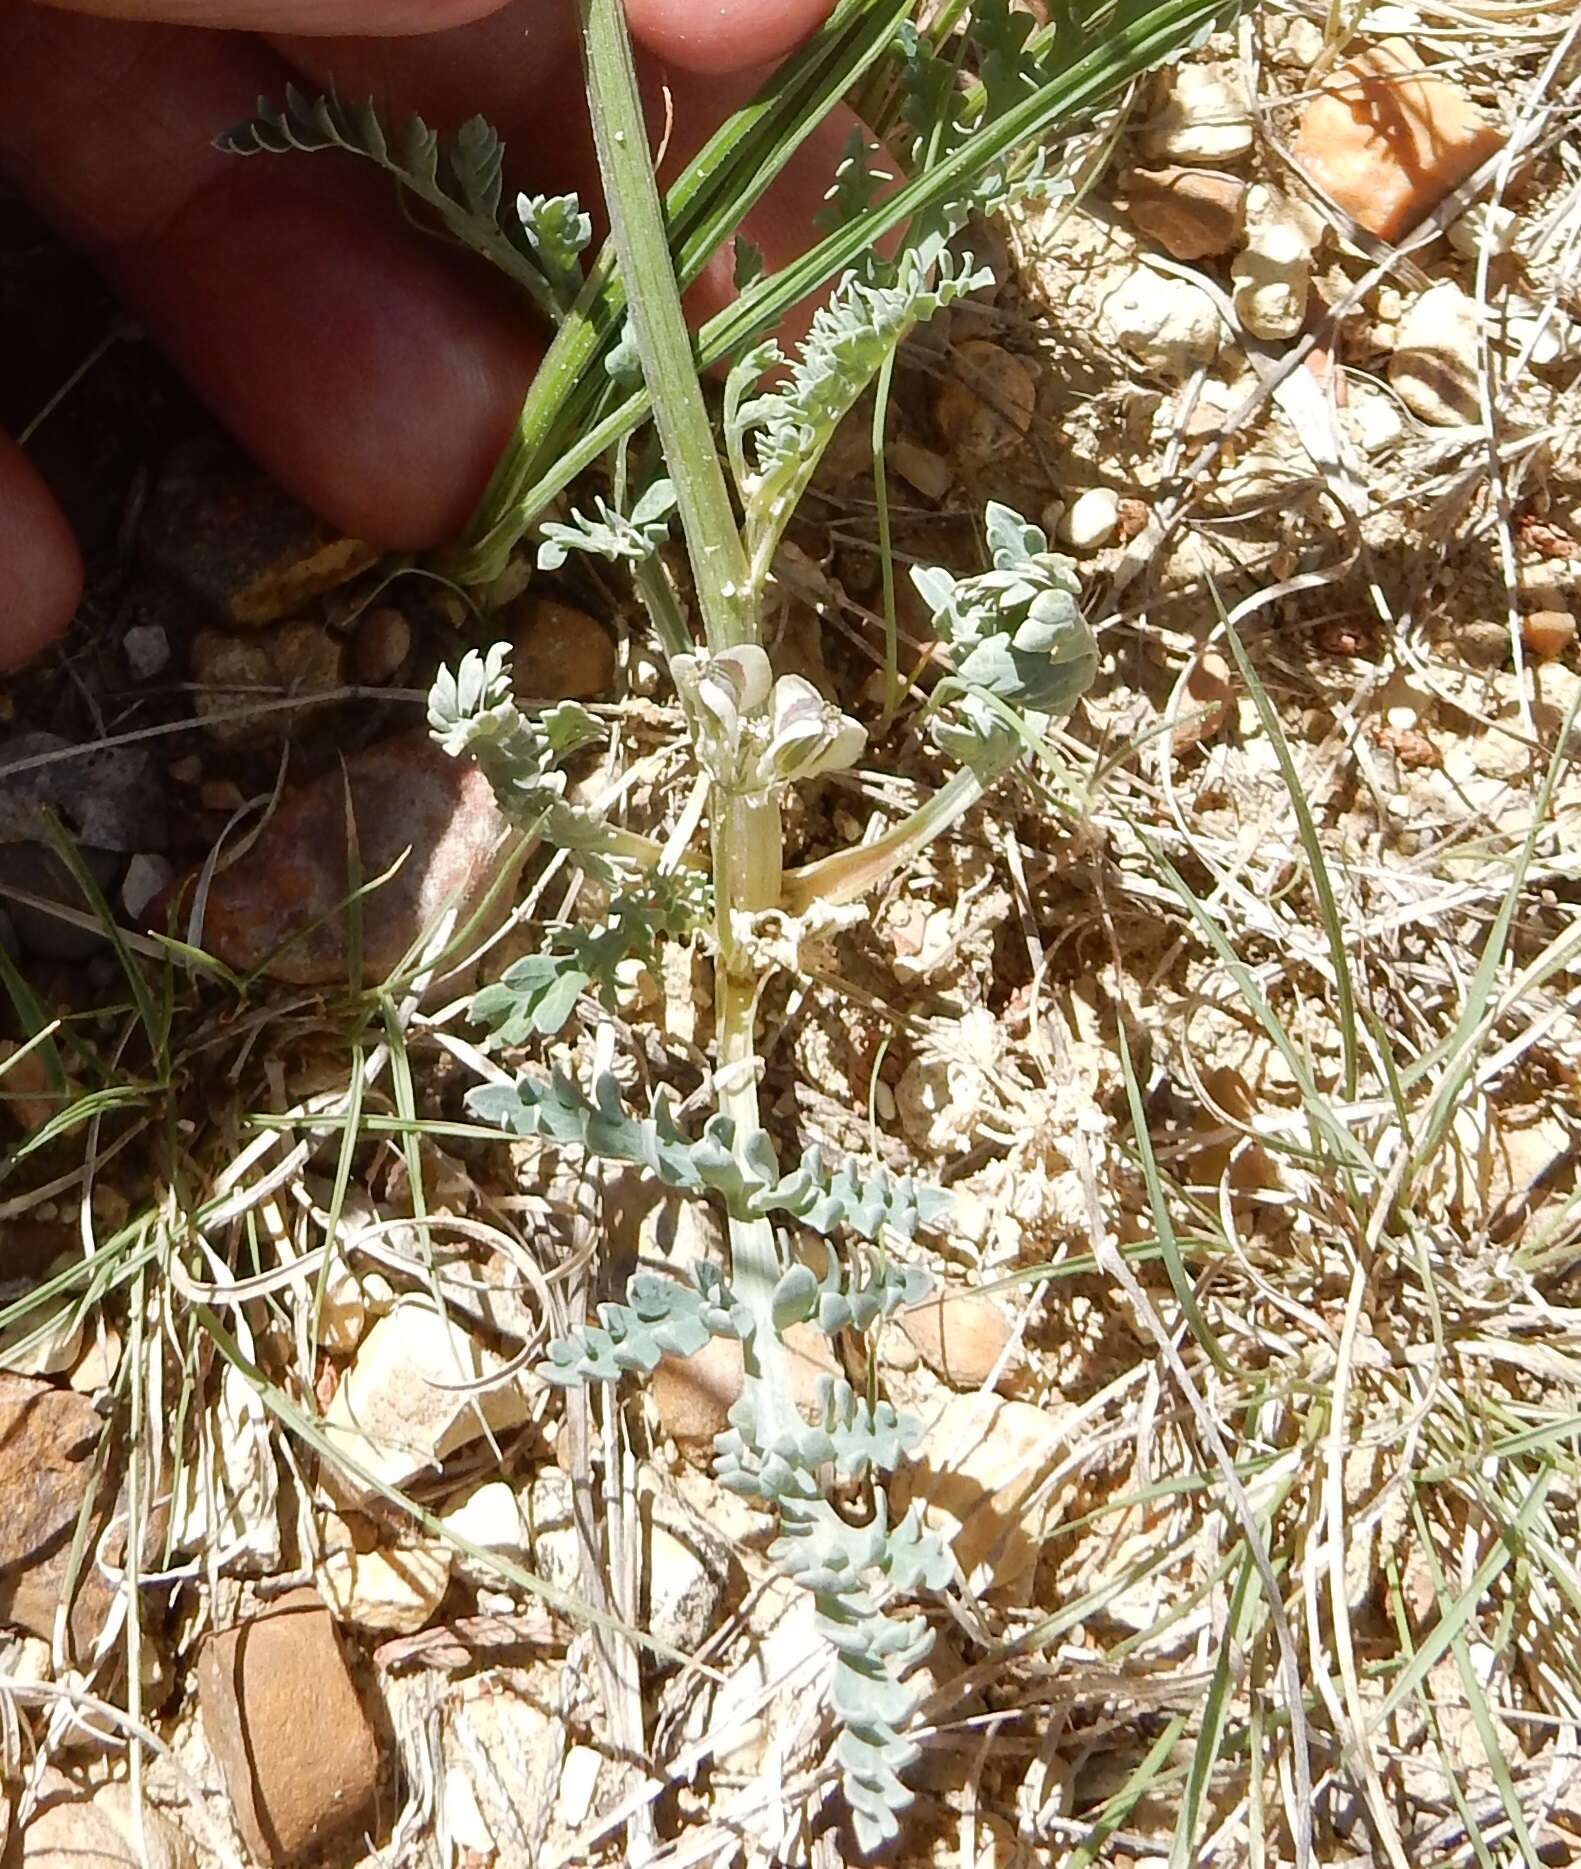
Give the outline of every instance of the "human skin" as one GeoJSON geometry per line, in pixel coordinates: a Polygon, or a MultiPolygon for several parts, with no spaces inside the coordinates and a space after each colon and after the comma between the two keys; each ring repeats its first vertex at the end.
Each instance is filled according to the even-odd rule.
{"type": "MultiPolygon", "coordinates": [[[[213,135],[295,81],[451,124],[481,111],[505,136],[514,185],[597,198],[596,169],[580,93],[572,0],[0,0],[0,173],[97,263],[144,326],[253,456],[301,499],[348,532],[390,549],[422,550],[455,535],[473,509],[506,440],[543,342],[521,302],[473,262],[414,231],[386,178],[346,160],[239,161],[213,149],[213,135]]],[[[831,0],[626,0],[657,125],[668,126],[667,167],[681,161],[831,9],[831,0]]],[[[0,667],[24,664],[67,628],[81,592],[81,559],[64,519],[20,448],[0,435],[0,667]]],[[[742,228],[775,267],[806,245],[852,119],[825,123],[742,228]]],[[[730,296],[725,256],[687,295],[693,317],[707,316],[730,296]]]]}

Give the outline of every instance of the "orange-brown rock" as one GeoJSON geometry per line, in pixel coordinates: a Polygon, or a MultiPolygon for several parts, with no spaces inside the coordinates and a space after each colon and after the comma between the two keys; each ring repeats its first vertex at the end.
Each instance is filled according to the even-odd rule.
{"type": "Polygon", "coordinates": [[[330,1614],[312,1589],[297,1589],[277,1600],[237,1627],[207,1638],[200,1652],[197,1687],[204,1732],[222,1772],[237,1826],[252,1856],[274,1869],[366,1829],[373,1818],[380,1768],[377,1740],[350,1675],[330,1614]]]}
{"type": "Polygon", "coordinates": [[[1247,186],[1239,178],[1215,171],[1168,167],[1132,170],[1125,183],[1130,218],[1139,229],[1157,241],[1174,257],[1186,261],[1222,255],[1232,249],[1241,235],[1247,186]]]}
{"type": "Polygon", "coordinates": [[[1293,151],[1300,168],[1363,227],[1386,240],[1398,240],[1504,144],[1503,131],[1488,121],[1459,84],[1432,74],[1407,40],[1394,37],[1377,43],[1338,69],[1304,109],[1293,151]]]}

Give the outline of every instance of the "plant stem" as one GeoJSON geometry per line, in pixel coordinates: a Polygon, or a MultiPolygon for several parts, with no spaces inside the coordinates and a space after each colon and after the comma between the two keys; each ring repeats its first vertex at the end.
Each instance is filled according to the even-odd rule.
{"type": "Polygon", "coordinates": [[[611,221],[611,235],[626,288],[628,311],[688,544],[708,643],[714,651],[756,640],[747,564],[698,377],[691,335],[685,322],[621,0],[579,0],[582,40],[595,140],[611,221]]]}
{"type": "MultiPolygon", "coordinates": [[[[736,1126],[738,1147],[760,1128],[755,1021],[758,987],[756,964],[739,939],[732,915],[760,912],[777,906],[781,885],[782,830],[778,800],[772,793],[730,794],[716,786],[713,797],[715,888],[719,953],[715,983],[719,1108],[736,1126]]],[[[748,1373],[762,1381],[758,1397],[760,1427],[768,1433],[774,1416],[792,1405],[784,1351],[777,1332],[766,1326],[772,1310],[772,1296],[782,1270],[771,1222],[730,1220],[732,1288],[761,1324],[748,1347],[748,1373]]]]}
{"type": "MultiPolygon", "coordinates": [[[[759,641],[759,616],[746,558],[699,381],[656,182],[621,0],[578,0],[590,104],[614,247],[628,298],[630,320],[685,533],[709,648],[714,651],[759,641]]],[[[782,880],[782,832],[777,798],[769,791],[740,795],[715,782],[711,794],[718,957],[715,985],[719,1106],[735,1125],[738,1150],[760,1131],[755,1024],[758,985],[756,963],[737,935],[735,917],[776,907],[782,880]]],[[[730,1220],[732,1286],[760,1324],[747,1351],[747,1371],[764,1433],[794,1417],[783,1347],[772,1325],[772,1295],[782,1270],[771,1223],[730,1220]]]]}
{"type": "Polygon", "coordinates": [[[785,874],[779,907],[791,915],[805,914],[817,901],[836,905],[856,901],[910,861],[970,809],[1015,762],[1020,752],[1019,746],[1001,762],[980,773],[968,766],[959,770],[937,794],[873,842],[844,850],[785,874]]]}

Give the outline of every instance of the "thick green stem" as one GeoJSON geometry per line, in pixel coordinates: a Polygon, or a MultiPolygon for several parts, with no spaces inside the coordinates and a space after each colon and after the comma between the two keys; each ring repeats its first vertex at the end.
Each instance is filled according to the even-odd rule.
{"type": "Polygon", "coordinates": [[[756,639],[747,563],[698,376],[692,338],[685,322],[621,0],[579,0],[583,50],[596,145],[611,222],[611,235],[627,293],[628,312],[687,541],[708,642],[715,651],[756,639]]]}
{"type": "MultiPolygon", "coordinates": [[[[760,912],[777,906],[781,887],[782,830],[778,800],[772,793],[732,794],[715,787],[713,836],[719,957],[715,975],[718,1101],[722,1113],[733,1119],[739,1143],[760,1129],[755,1022],[759,972],[751,953],[741,942],[733,916],[760,912]]],[[[759,1379],[758,1404],[760,1429],[771,1435],[775,1418],[792,1408],[784,1348],[775,1330],[766,1327],[782,1268],[771,1222],[730,1220],[732,1289],[760,1322],[748,1351],[748,1374],[759,1379]]]]}
{"type": "MultiPolygon", "coordinates": [[[[628,297],[629,315],[682,520],[709,647],[714,651],[759,641],[759,619],[746,558],[698,378],[653,170],[621,0],[578,0],[593,122],[615,250],[628,297]]],[[[782,879],[782,833],[777,799],[771,793],[735,794],[716,782],[712,798],[715,891],[719,957],[715,984],[719,1106],[735,1125],[738,1149],[759,1131],[755,1024],[758,978],[751,952],[738,937],[735,917],[776,907],[782,879]]],[[[732,1286],[759,1323],[747,1353],[761,1428],[770,1435],[794,1413],[784,1351],[771,1320],[771,1299],[782,1269],[771,1223],[730,1220],[732,1286]]]]}

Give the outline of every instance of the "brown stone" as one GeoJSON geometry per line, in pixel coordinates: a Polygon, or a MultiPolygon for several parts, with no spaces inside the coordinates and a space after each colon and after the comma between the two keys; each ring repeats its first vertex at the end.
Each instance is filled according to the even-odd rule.
{"type": "Polygon", "coordinates": [[[414,732],[369,748],[287,795],[244,860],[217,875],[208,902],[202,938],[212,952],[239,973],[264,969],[270,978],[294,985],[332,985],[346,981],[349,963],[346,899],[358,868],[365,882],[399,869],[359,899],[363,977],[386,977],[452,906],[463,920],[497,876],[500,858],[511,834],[485,778],[470,762],[447,757],[424,733],[414,732]],[[348,793],[356,828],[356,862],[347,846],[348,793]]]}
{"type": "Polygon", "coordinates": [[[952,373],[938,382],[932,411],[939,434],[959,461],[978,466],[1017,448],[1030,430],[1036,403],[1036,383],[1031,369],[1022,359],[987,339],[969,339],[956,347],[952,359],[952,373]]]}
{"type": "Polygon", "coordinates": [[[1188,261],[1225,254],[1235,246],[1243,229],[1246,192],[1245,182],[1224,173],[1175,167],[1154,170],[1134,169],[1124,180],[1130,216],[1135,225],[1178,259],[1188,261]]]}
{"type": "Polygon", "coordinates": [[[510,614],[514,685],[517,696],[549,701],[594,699],[612,691],[616,670],[615,646],[610,636],[590,614],[552,599],[526,597],[512,606],[510,614]]]}
{"type": "MultiPolygon", "coordinates": [[[[0,1372],[0,1621],[47,1639],[53,1636],[56,1613],[69,1577],[73,1540],[91,1480],[104,1423],[87,1399],[45,1381],[0,1372]]],[[[78,1573],[70,1623],[79,1649],[89,1645],[109,1612],[113,1594],[93,1561],[93,1544],[109,1516],[113,1497],[103,1496],[78,1573]]]]}
{"type": "Polygon", "coordinates": [[[383,686],[394,680],[411,652],[413,636],[410,623],[404,613],[388,604],[371,609],[358,623],[353,655],[354,666],[358,682],[371,686],[383,686]]]}
{"type": "Polygon", "coordinates": [[[1431,75],[1409,41],[1395,37],[1376,44],[1339,68],[1304,109],[1294,146],[1295,160],[1314,182],[1362,226],[1385,240],[1399,240],[1450,192],[1504,145],[1504,132],[1486,120],[1459,84],[1431,75]]]}
{"type": "Polygon", "coordinates": [[[368,544],[341,536],[304,509],[230,447],[204,444],[185,452],[162,471],[149,501],[141,541],[151,562],[220,621],[235,627],[259,627],[279,620],[377,563],[377,554],[368,544]]]}
{"type": "Polygon", "coordinates": [[[204,1733],[222,1771],[239,1831],[252,1855],[273,1869],[372,1826],[381,1762],[375,1732],[359,1699],[329,1612],[310,1588],[286,1594],[241,1625],[207,1638],[199,1654],[198,1693],[204,1733]]]}
{"type": "Polygon", "coordinates": [[[1521,625],[1523,646],[1540,661],[1554,660],[1564,655],[1577,639],[1577,619],[1567,611],[1541,610],[1532,612],[1523,617],[1521,625]]]}
{"type": "Polygon", "coordinates": [[[1218,652],[1208,651],[1195,660],[1186,680],[1177,719],[1172,731],[1172,745],[1178,750],[1184,750],[1216,735],[1230,719],[1235,695],[1233,676],[1228,662],[1218,652]]]}
{"type": "Polygon", "coordinates": [[[321,697],[338,689],[343,680],[343,651],[337,639],[313,622],[295,621],[259,635],[241,636],[205,629],[193,641],[191,660],[195,712],[211,737],[223,742],[284,739],[324,702],[321,697]],[[298,702],[294,707],[280,705],[289,698],[298,702]]]}

